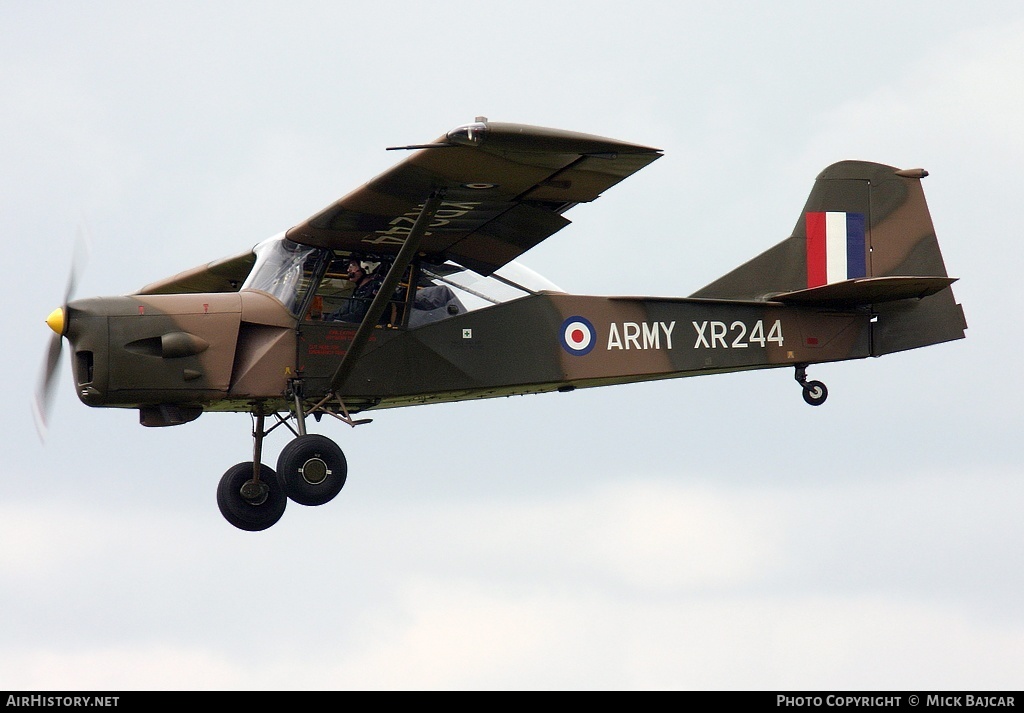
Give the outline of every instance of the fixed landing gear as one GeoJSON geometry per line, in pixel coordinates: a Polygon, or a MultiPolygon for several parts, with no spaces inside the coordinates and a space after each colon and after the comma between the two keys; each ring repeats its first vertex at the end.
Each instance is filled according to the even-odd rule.
{"type": "Polygon", "coordinates": [[[274,470],[260,463],[257,479],[253,461],[234,465],[222,477],[217,490],[217,500],[218,506],[225,519],[237,528],[248,531],[261,531],[270,527],[278,521],[284,513],[287,503],[287,497],[283,486],[274,470]]]}
{"type": "Polygon", "coordinates": [[[320,434],[300,435],[287,444],[279,456],[277,471],[282,480],[288,497],[299,504],[310,506],[317,506],[327,503],[341,491],[347,479],[347,461],[340,447],[331,440],[320,434]]]}
{"type": "Polygon", "coordinates": [[[816,380],[808,381],[806,375],[806,365],[802,364],[796,366],[795,379],[802,387],[802,396],[806,403],[813,406],[818,406],[824,403],[828,395],[827,387],[821,382],[816,380]]]}
{"type": "MultiPolygon", "coordinates": [[[[316,434],[307,434],[305,430],[305,413],[300,400],[296,398],[296,428],[279,414],[254,409],[253,446],[253,461],[236,464],[223,475],[217,490],[217,502],[223,516],[234,526],[246,531],[260,531],[271,527],[282,517],[289,499],[304,506],[317,506],[329,502],[342,490],[347,478],[347,461],[341,448],[329,438],[316,434]],[[296,437],[283,448],[275,470],[261,463],[264,436],[284,424],[296,437]],[[276,416],[278,422],[269,428],[265,428],[266,415],[276,416]]],[[[340,419],[353,426],[370,420],[353,421],[346,410],[340,419]]]]}
{"type": "Polygon", "coordinates": [[[262,441],[266,433],[264,429],[265,415],[257,412],[253,431],[254,443],[253,461],[235,465],[223,475],[217,489],[217,502],[223,516],[234,526],[247,531],[261,531],[273,526],[282,516],[288,503],[283,484],[275,471],[261,463],[262,441]]]}

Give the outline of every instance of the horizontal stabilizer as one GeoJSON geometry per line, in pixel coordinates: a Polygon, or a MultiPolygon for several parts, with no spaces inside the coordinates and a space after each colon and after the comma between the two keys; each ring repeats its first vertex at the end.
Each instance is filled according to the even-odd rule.
{"type": "Polygon", "coordinates": [[[849,307],[927,297],[949,287],[957,278],[942,276],[886,276],[880,277],[859,278],[837,282],[812,288],[772,295],[773,301],[806,306],[849,307]]]}

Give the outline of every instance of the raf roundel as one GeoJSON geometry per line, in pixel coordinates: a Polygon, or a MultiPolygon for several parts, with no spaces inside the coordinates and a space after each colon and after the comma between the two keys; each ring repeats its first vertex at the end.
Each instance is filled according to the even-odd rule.
{"type": "Polygon", "coordinates": [[[593,348],[596,342],[595,330],[590,321],[580,316],[572,316],[563,322],[560,332],[560,340],[563,347],[570,355],[581,356],[588,354],[593,348]]]}

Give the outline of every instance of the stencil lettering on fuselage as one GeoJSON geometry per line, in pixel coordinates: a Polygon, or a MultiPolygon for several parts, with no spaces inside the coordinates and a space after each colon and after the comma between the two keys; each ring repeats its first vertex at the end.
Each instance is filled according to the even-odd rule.
{"type": "Polygon", "coordinates": [[[612,322],[609,326],[609,334],[607,344],[607,350],[618,349],[622,350],[673,349],[672,335],[677,322],[673,321],[669,323],[661,322],[624,322],[620,324],[612,322]]]}
{"type": "Polygon", "coordinates": [[[764,320],[758,320],[750,326],[744,322],[737,320],[727,325],[727,322],[706,320],[701,322],[692,321],[696,334],[693,349],[704,348],[710,349],[725,348],[746,348],[752,346],[764,347],[770,342],[782,347],[784,342],[781,320],[775,320],[766,334],[764,320]]]}

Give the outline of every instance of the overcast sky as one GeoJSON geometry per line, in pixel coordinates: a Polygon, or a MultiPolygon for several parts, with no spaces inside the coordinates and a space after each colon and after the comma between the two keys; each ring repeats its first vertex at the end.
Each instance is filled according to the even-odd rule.
{"type": "MultiPolygon", "coordinates": [[[[1024,9],[1017,2],[699,3],[549,2],[169,3],[0,1],[0,212],[5,391],[3,493],[0,499],[0,689],[610,688],[727,689],[1019,689],[1024,668],[1024,555],[1020,285],[1020,166],[1024,164],[1024,9]],[[970,326],[966,340],[876,359],[811,367],[831,395],[820,409],[805,405],[790,369],[380,412],[358,430],[327,420],[315,427],[344,447],[351,470],[343,494],[321,509],[290,505],[281,522],[263,534],[237,531],[223,520],[214,501],[217,482],[228,466],[251,459],[251,422],[246,414],[208,414],[180,428],[144,429],[134,411],[88,409],[76,400],[67,363],[45,447],[37,439],[28,407],[49,333],[42,320],[61,300],[77,229],[90,231],[91,255],[78,296],[124,294],[181,270],[241,251],[304,219],[401,159],[386,146],[425,142],[476,116],[594,133],[663,148],[665,157],[569,216],[574,223],[524,256],[522,261],[570,292],[685,296],[789,235],[819,170],[849,157],[929,170],[924,184],[944,257],[970,326]]],[[[264,445],[271,466],[288,439],[278,430],[264,445]]]]}

